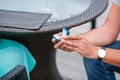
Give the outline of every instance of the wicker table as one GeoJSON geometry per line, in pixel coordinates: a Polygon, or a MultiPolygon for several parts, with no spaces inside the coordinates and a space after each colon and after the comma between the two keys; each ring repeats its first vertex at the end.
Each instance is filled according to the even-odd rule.
{"type": "Polygon", "coordinates": [[[25,45],[31,52],[37,61],[37,64],[34,70],[32,71],[31,76],[31,80],[62,80],[62,78],[59,73],[56,66],[56,53],[55,55],[56,50],[53,47],[53,45],[51,41],[51,36],[55,33],[60,32],[63,26],[65,26],[69,28],[74,27],[78,25],[81,25],[85,23],[93,20],[101,14],[102,14],[107,7],[108,3],[108,0],[91,0],[91,4],[90,5],[86,10],[81,13],[77,15],[72,16],[72,17],[60,20],[53,21],[47,22],[39,29],[35,30],[21,29],[19,27],[19,29],[7,27],[1,26],[0,29],[0,38],[4,38],[14,40],[19,42],[25,45]]]}

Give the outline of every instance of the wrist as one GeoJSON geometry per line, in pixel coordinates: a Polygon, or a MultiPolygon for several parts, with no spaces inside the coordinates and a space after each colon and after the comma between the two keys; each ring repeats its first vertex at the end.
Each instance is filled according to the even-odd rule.
{"type": "Polygon", "coordinates": [[[100,48],[99,48],[97,53],[98,57],[97,60],[101,61],[105,58],[106,54],[106,48],[102,47],[100,48]]]}
{"type": "Polygon", "coordinates": [[[94,55],[93,59],[97,60],[98,58],[98,54],[97,54],[99,49],[101,48],[99,47],[95,47],[94,49],[94,53],[93,51],[94,55]]]}

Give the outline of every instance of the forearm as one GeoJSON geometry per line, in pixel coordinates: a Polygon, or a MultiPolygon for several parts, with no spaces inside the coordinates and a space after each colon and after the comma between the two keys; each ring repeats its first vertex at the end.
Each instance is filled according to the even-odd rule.
{"type": "MultiPolygon", "coordinates": [[[[83,36],[91,43],[97,46],[105,46],[109,44],[110,44],[115,41],[119,33],[119,31],[117,32],[118,31],[114,32],[113,31],[111,28],[104,27],[100,27],[98,28],[97,28],[88,32],[81,34],[83,36]]],[[[103,26],[109,26],[109,24],[107,25],[107,24],[103,26]]]]}
{"type": "Polygon", "coordinates": [[[87,40],[88,38],[88,41],[95,45],[100,46],[105,46],[115,41],[119,33],[120,29],[120,14],[119,16],[120,12],[120,7],[116,6],[118,5],[112,4],[112,6],[107,18],[103,26],[93,30],[86,33],[82,34],[87,40]]]}
{"type": "Polygon", "coordinates": [[[120,67],[120,50],[113,49],[107,48],[106,50],[107,54],[105,58],[104,57],[103,62],[105,62],[116,66],[120,67]]]}

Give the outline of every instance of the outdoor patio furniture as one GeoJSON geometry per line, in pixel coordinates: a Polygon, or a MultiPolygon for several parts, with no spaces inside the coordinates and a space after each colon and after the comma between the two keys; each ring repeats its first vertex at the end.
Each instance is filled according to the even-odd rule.
{"type": "Polygon", "coordinates": [[[25,67],[21,65],[18,65],[15,67],[10,71],[6,74],[0,78],[0,80],[28,80],[27,71],[26,73],[26,68],[25,67]]]}
{"type": "MultiPolygon", "coordinates": [[[[33,29],[28,29],[28,25],[27,28],[22,28],[15,26],[6,26],[1,25],[0,28],[0,38],[2,38],[14,40],[19,42],[25,45],[30,51],[35,58],[37,62],[37,64],[33,71],[32,70],[31,76],[31,80],[62,80],[62,78],[59,73],[56,66],[56,50],[55,50],[51,41],[52,35],[56,33],[61,31],[63,26],[67,26],[65,27],[70,28],[80,25],[81,25],[85,23],[93,20],[104,12],[107,7],[108,3],[108,0],[91,0],[91,2],[90,6],[86,10],[79,14],[65,19],[53,21],[47,22],[45,21],[39,28],[35,28],[33,25],[33,29]]],[[[14,11],[5,11],[7,14],[11,12],[14,13],[14,11]]],[[[16,17],[14,18],[18,19],[21,17],[16,17]]],[[[16,14],[16,12],[20,14],[20,12],[15,11],[16,14]]],[[[28,14],[30,13],[29,11],[28,14]]],[[[9,17],[11,16],[6,16],[9,17]]],[[[0,16],[1,18],[1,14],[0,16]]],[[[8,25],[7,23],[6,25],[8,25]]],[[[14,14],[13,15],[14,17],[14,14]]],[[[12,18],[11,19],[12,21],[12,18]]]]}

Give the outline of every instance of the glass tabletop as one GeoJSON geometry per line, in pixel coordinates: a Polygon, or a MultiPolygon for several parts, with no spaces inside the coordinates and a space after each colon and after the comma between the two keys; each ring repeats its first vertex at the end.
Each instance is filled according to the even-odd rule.
{"type": "Polygon", "coordinates": [[[89,7],[90,3],[91,0],[58,0],[60,1],[56,0],[0,0],[0,9],[7,10],[21,11],[30,12],[45,13],[51,13],[52,15],[50,19],[48,20],[51,21],[60,20],[71,17],[71,16],[76,15],[82,12],[89,7]]]}

